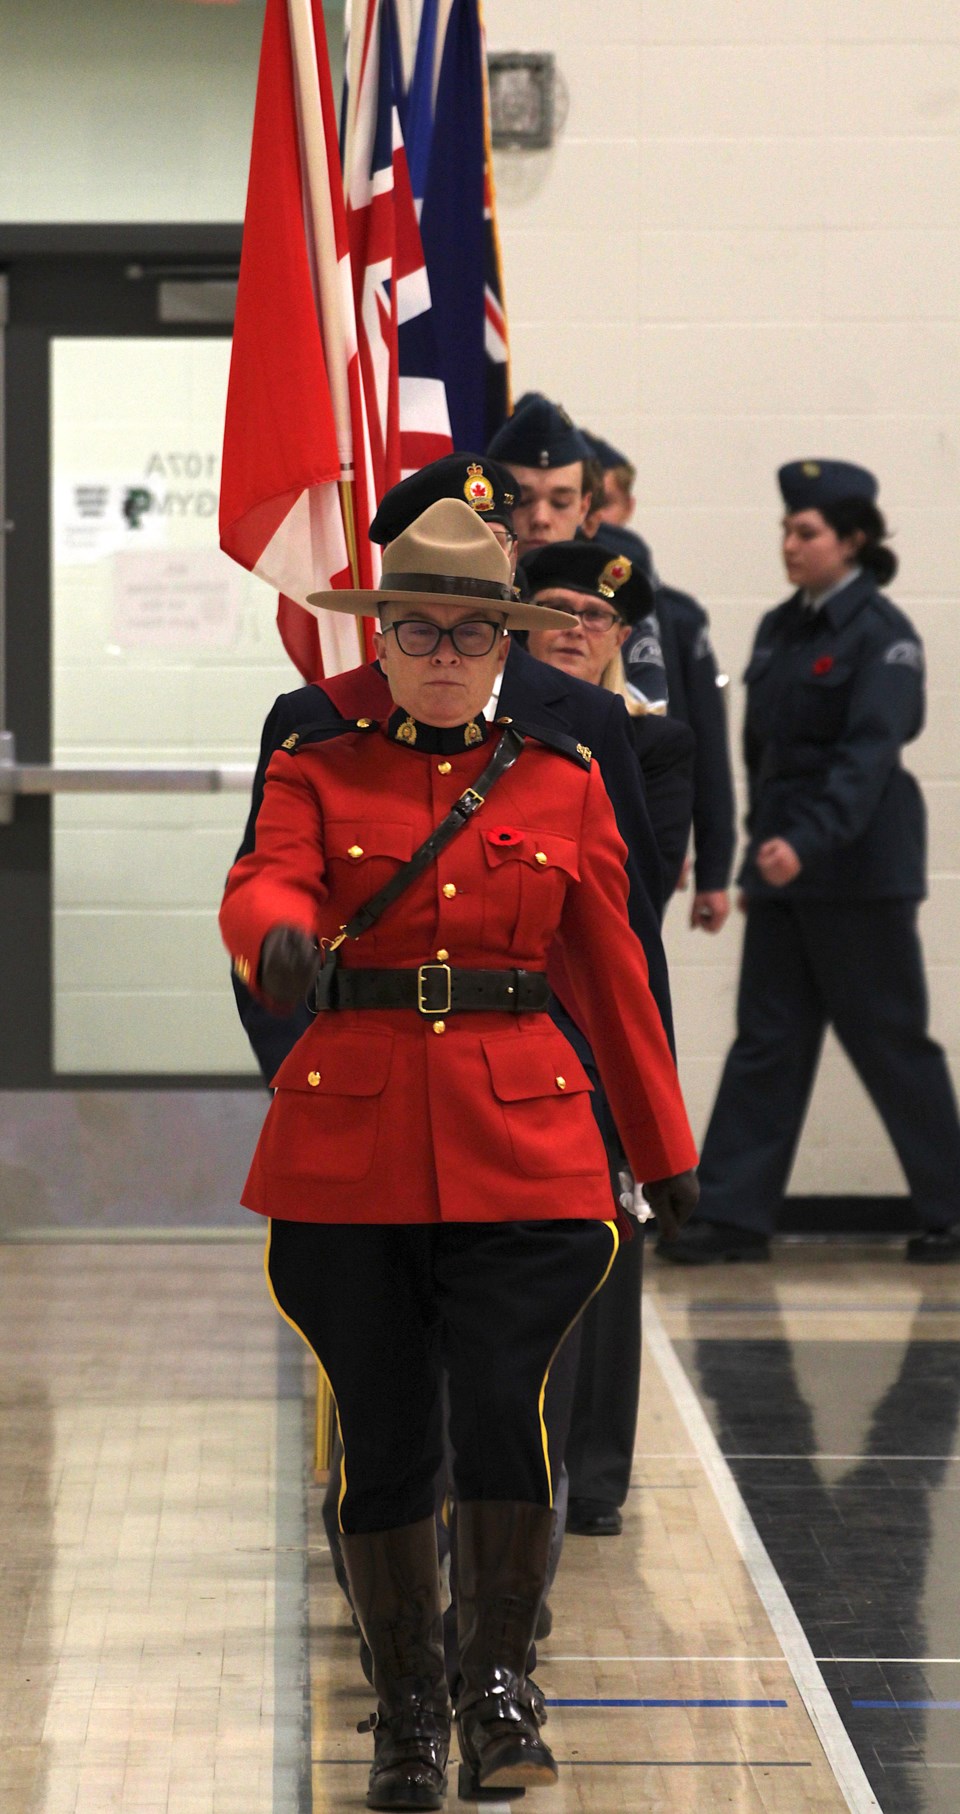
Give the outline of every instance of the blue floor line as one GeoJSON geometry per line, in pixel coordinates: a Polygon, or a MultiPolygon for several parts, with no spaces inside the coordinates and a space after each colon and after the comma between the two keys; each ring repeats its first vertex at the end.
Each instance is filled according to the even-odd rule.
{"type": "Polygon", "coordinates": [[[732,1708],[783,1709],[789,1704],[785,1699],[680,1698],[647,1697],[637,1698],[574,1698],[545,1697],[546,1706],[561,1708],[590,1707],[610,1708],[614,1707],[633,1708],[637,1707],[670,1708],[688,1707],[728,1709],[732,1708]]]}

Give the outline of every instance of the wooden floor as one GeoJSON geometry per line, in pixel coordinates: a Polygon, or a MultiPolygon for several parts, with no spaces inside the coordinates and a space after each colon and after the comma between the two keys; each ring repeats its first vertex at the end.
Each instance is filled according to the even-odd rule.
{"type": "MultiPolygon", "coordinates": [[[[256,1244],[23,1245],[0,1249],[0,1807],[5,1814],[314,1814],[363,1807],[369,1739],[354,1730],[371,1705],[319,1525],[319,1494],[307,1475],[311,1367],[268,1301],[256,1244]]],[[[715,1309],[693,1316],[704,1280],[650,1267],[651,1342],[646,1350],[636,1473],[621,1539],[568,1539],[553,1600],[554,1634],[543,1648],[537,1678],[552,1705],[547,1734],[563,1766],[559,1789],[527,1795],[526,1805],[544,1811],[791,1814],[880,1805],[844,1796],[817,1733],[750,1556],[751,1520],[731,1511],[671,1339],[711,1333],[713,1316],[728,1339],[735,1300],[774,1293],[771,1269],[751,1268],[709,1279],[715,1309]]],[[[900,1310],[909,1324],[917,1295],[904,1270],[791,1258],[774,1270],[777,1322],[808,1318],[821,1336],[831,1293],[838,1307],[831,1340],[850,1332],[849,1298],[871,1298],[886,1340],[900,1310]]],[[[761,1305],[752,1334],[767,1327],[761,1305]]]]}

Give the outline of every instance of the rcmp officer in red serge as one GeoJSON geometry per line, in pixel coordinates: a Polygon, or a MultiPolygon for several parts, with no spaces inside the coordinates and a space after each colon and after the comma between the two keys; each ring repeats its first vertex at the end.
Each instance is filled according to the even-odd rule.
{"type": "MultiPolygon", "coordinates": [[[[672,1023],[666,963],[660,934],[663,888],[661,860],[648,811],[627,715],[621,699],[537,660],[512,639],[505,663],[494,680],[499,693],[484,708],[559,731],[588,746],[599,765],[627,849],[628,913],[646,956],[651,987],[671,1039],[672,1023]]],[[[371,540],[387,544],[405,530],[428,505],[447,497],[468,502],[515,560],[517,543],[513,528],[515,489],[511,473],[494,458],[467,452],[444,457],[399,483],[386,494],[371,526],[371,540]]],[[[306,725],[339,725],[347,718],[387,715],[391,696],[378,664],[371,664],[278,697],[264,725],[249,815],[238,855],[252,849],[267,764],[289,735],[306,725]]],[[[238,1010],[266,1080],[270,1079],[308,1020],[303,1008],[286,1020],[272,1014],[234,977],[238,1010]]]]}
{"type": "Polygon", "coordinates": [[[546,1014],[548,967],[559,953],[577,991],[628,1153],[663,1223],[678,1227],[695,1200],[694,1149],[666,1036],[626,914],[625,856],[597,766],[575,741],[482,716],[496,670],[506,658],[506,627],[524,627],[538,608],[516,604],[507,556],[465,503],[441,500],[388,547],[379,591],[315,595],[326,608],[381,612],[377,651],[396,706],[388,719],[295,738],[271,760],[253,849],[231,871],[220,918],[226,944],[249,986],[274,1006],[288,1005],[313,985],[320,1010],[281,1068],[242,1200],[270,1219],[266,1268],[279,1307],[312,1348],[332,1385],[344,1450],[340,1505],[343,1556],[378,1695],[368,1806],[437,1809],[443,1796],[450,1717],[443,1650],[433,1493],[441,1452],[440,1368],[446,1371],[458,1509],[459,1741],[471,1792],[554,1783],[557,1768],[540,1732],[544,1709],[524,1676],[545,1577],[552,1522],[553,1455],[540,1408],[552,1358],[566,1331],[607,1275],[617,1247],[604,1150],[589,1110],[588,1082],[574,1051],[546,1014]]]}
{"type": "Polygon", "coordinates": [[[762,619],[744,677],[747,691],[744,743],[749,789],[747,854],[740,875],[747,913],[738,1001],[738,1025],[703,1146],[700,1215],[675,1241],[658,1244],[663,1257],[688,1264],[766,1258],[810,1093],[826,1026],[831,1023],[885,1124],[907,1179],[922,1231],[908,1242],[907,1258],[922,1262],[960,1259],[960,1121],[944,1054],[927,1032],[927,996],[917,924],[918,903],[925,893],[924,805],[915,779],[902,766],[902,748],[921,731],[924,713],[924,657],[915,626],[880,589],[897,572],[872,474],[852,463],[823,459],[790,462],[778,474],[784,503],[783,556],[795,593],[762,619]]]}

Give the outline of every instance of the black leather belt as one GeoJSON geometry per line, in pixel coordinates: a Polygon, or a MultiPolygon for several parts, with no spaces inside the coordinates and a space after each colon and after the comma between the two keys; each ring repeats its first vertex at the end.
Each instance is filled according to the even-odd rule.
{"type": "Polygon", "coordinates": [[[318,989],[318,1008],[411,1009],[430,1017],[465,1011],[544,1012],[551,994],[545,973],[518,969],[500,970],[455,968],[443,963],[427,963],[415,969],[367,969],[339,967],[331,978],[330,999],[324,1001],[322,989],[318,989]]]}

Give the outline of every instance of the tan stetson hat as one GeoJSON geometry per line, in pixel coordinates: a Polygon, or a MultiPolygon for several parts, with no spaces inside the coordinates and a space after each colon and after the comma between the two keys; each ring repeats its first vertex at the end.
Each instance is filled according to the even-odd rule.
{"type": "Polygon", "coordinates": [[[491,530],[466,502],[446,497],[432,504],[384,550],[381,586],[377,589],[331,590],[309,594],[307,602],[312,607],[354,614],[376,614],[386,601],[422,606],[442,603],[461,605],[493,606],[505,613],[506,629],[568,628],[577,621],[570,613],[519,602],[512,584],[509,559],[491,530]]]}

